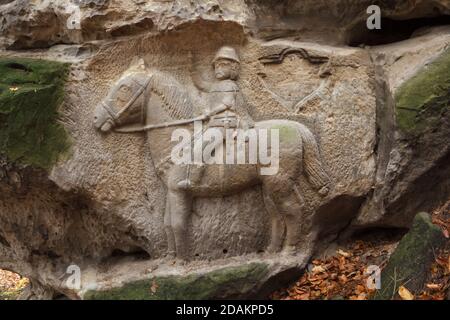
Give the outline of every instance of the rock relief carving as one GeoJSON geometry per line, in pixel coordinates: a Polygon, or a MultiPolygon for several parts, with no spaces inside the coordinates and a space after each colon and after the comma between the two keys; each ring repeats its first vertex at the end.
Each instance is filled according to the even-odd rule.
{"type": "MultiPolygon", "coordinates": [[[[244,104],[237,80],[239,76],[240,59],[235,49],[231,47],[222,47],[217,53],[212,63],[215,77],[215,83],[206,83],[193,71],[193,80],[197,87],[209,95],[208,106],[200,116],[194,116],[194,107],[189,93],[186,88],[170,75],[157,70],[149,70],[141,59],[138,67],[132,67],[124,73],[120,80],[111,87],[108,94],[95,108],[94,125],[101,132],[134,133],[144,132],[150,148],[152,158],[158,173],[167,188],[164,222],[168,247],[167,255],[183,259],[189,259],[189,246],[187,242],[188,224],[194,199],[198,197],[219,197],[225,195],[238,193],[247,188],[261,187],[266,208],[271,217],[271,236],[267,252],[277,252],[282,251],[293,253],[305,250],[312,250],[317,235],[310,219],[304,219],[303,201],[299,185],[300,175],[305,174],[312,186],[324,197],[329,191],[330,179],[324,168],[315,137],[306,126],[296,121],[277,119],[254,122],[244,104]],[[234,166],[224,165],[191,164],[183,165],[175,164],[171,161],[170,148],[164,141],[155,141],[153,133],[162,130],[169,134],[171,130],[182,127],[192,131],[194,122],[202,122],[207,128],[226,129],[265,129],[280,128],[284,133],[279,135],[279,171],[273,175],[263,175],[257,170],[261,163],[234,166]]],[[[191,143],[197,138],[193,135],[191,143]]]]}

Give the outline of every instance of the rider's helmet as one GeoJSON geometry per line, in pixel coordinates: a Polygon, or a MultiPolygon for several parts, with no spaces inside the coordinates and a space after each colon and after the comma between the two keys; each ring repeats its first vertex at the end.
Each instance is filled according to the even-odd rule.
{"type": "Polygon", "coordinates": [[[238,55],[235,49],[231,47],[225,46],[223,47],[221,47],[216,54],[212,62],[213,66],[217,60],[220,59],[225,59],[237,62],[239,64],[240,64],[240,60],[238,55]]]}

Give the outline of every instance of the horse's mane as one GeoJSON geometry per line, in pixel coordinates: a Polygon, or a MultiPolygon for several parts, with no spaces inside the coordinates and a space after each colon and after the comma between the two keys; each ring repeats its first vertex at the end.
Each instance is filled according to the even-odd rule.
{"type": "Polygon", "coordinates": [[[190,95],[184,87],[172,76],[166,73],[152,69],[151,78],[149,85],[153,93],[159,96],[163,103],[163,107],[168,114],[174,119],[187,119],[193,117],[193,106],[190,95]]]}

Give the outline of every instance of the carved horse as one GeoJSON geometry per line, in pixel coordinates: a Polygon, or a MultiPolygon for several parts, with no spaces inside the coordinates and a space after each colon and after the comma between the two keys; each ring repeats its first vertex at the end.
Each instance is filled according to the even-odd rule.
{"type": "Polygon", "coordinates": [[[139,70],[128,70],[110,90],[105,99],[96,106],[94,113],[94,127],[104,132],[114,131],[123,133],[132,132],[145,132],[151,155],[158,174],[167,187],[166,204],[164,216],[164,224],[167,237],[169,255],[175,255],[179,258],[186,259],[189,248],[187,241],[187,228],[194,198],[199,197],[217,197],[238,193],[248,188],[261,185],[265,205],[271,216],[271,239],[267,251],[271,252],[286,251],[290,252],[309,249],[315,241],[316,233],[311,219],[306,217],[302,209],[303,201],[299,189],[299,178],[303,172],[314,188],[324,195],[328,192],[329,178],[323,168],[315,138],[309,129],[298,122],[287,120],[272,120],[256,122],[255,129],[264,129],[281,128],[279,136],[279,170],[275,175],[261,175],[257,165],[204,165],[201,182],[186,189],[181,189],[178,183],[186,178],[186,167],[173,164],[170,160],[172,143],[171,136],[173,128],[184,128],[193,131],[193,120],[204,120],[206,116],[193,117],[193,105],[189,95],[185,88],[171,76],[158,71],[149,71],[144,68],[139,70]]]}

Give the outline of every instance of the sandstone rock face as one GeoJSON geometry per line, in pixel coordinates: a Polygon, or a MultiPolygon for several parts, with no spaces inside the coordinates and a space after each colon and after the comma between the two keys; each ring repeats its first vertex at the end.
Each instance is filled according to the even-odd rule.
{"type": "Polygon", "coordinates": [[[447,76],[448,60],[447,44],[448,38],[444,29],[435,29],[433,33],[397,44],[378,48],[372,51],[379,75],[379,86],[385,97],[379,107],[378,119],[380,136],[378,148],[378,164],[374,191],[362,208],[359,217],[354,221],[355,225],[361,224],[365,226],[371,223],[390,226],[408,227],[415,212],[425,209],[429,210],[447,198],[449,187],[448,164],[449,166],[449,147],[447,142],[450,131],[447,99],[449,81],[447,76]]]}
{"type": "MultiPolygon", "coordinates": [[[[449,1],[380,1],[384,22],[399,32],[371,33],[365,28],[366,10],[372,1],[162,1],[42,1],[0,1],[0,123],[1,160],[0,183],[0,266],[31,278],[31,286],[24,298],[51,298],[62,294],[72,298],[178,298],[171,291],[187,292],[185,287],[195,287],[191,298],[259,297],[272,285],[300,272],[316,247],[347,233],[374,227],[410,227],[414,215],[449,196],[449,146],[448,85],[450,29],[446,27],[423,28],[430,25],[445,24],[450,5],[449,1]],[[263,179],[227,194],[211,190],[193,198],[192,210],[180,229],[165,222],[166,212],[183,205],[180,199],[166,201],[173,187],[163,173],[156,149],[171,146],[171,127],[141,133],[103,133],[94,127],[94,114],[108,102],[107,95],[128,75],[162,75],[157,83],[147,81],[137,103],[146,98],[146,88],[155,88],[148,105],[176,106],[172,96],[163,94],[157,85],[186,93],[183,106],[191,106],[194,117],[210,107],[209,95],[198,88],[194,74],[201,74],[208,83],[215,83],[211,62],[223,45],[236,49],[240,62],[240,75],[236,82],[249,113],[258,126],[276,118],[301,123],[310,131],[322,172],[312,179],[307,150],[296,154],[291,147],[275,184],[263,179]],[[265,253],[275,230],[284,235],[287,225],[287,241],[297,238],[299,245],[292,251],[265,253]],[[282,221],[280,229],[271,229],[273,206],[295,211],[296,235],[289,234],[290,220],[282,221]],[[166,256],[171,250],[168,228],[174,227],[175,241],[187,247],[184,262],[166,256]],[[59,74],[64,81],[64,98],[48,103],[39,99],[40,90],[60,90],[59,74]],[[71,286],[71,265],[80,269],[81,285],[71,286]],[[51,116],[40,118],[44,105],[51,116]],[[31,116],[24,125],[20,121],[23,114],[31,116]],[[42,149],[48,157],[34,158],[42,149]],[[218,294],[217,285],[229,288],[218,294]]],[[[282,141],[295,141],[300,137],[284,122],[276,123],[282,141]]],[[[233,174],[220,166],[214,175],[207,168],[204,175],[217,184],[233,174]]],[[[171,120],[155,108],[143,116],[164,123],[171,120]]],[[[240,174],[237,185],[246,179],[240,174]]]]}

